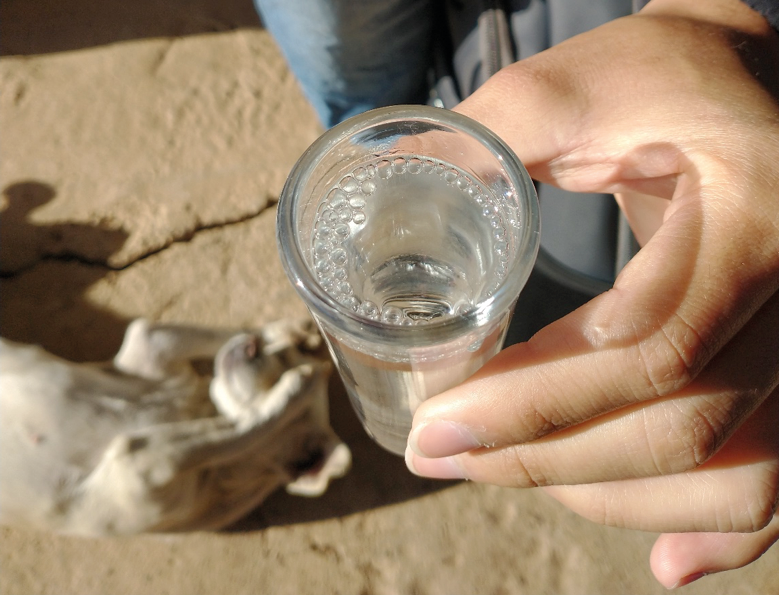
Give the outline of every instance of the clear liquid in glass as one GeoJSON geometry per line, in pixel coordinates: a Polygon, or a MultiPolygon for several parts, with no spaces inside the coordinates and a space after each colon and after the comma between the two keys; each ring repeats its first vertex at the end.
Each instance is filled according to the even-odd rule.
{"type": "MultiPolygon", "coordinates": [[[[501,284],[507,272],[510,246],[507,241],[507,226],[518,224],[484,183],[449,163],[419,155],[397,155],[360,164],[329,189],[319,204],[310,246],[314,273],[320,286],[333,298],[363,318],[401,326],[423,325],[467,312],[489,297],[501,284]]],[[[456,339],[433,347],[398,346],[392,349],[359,343],[356,339],[339,336],[336,330],[324,328],[325,336],[355,408],[368,431],[378,443],[394,453],[403,454],[414,411],[422,401],[462,382],[501,349],[510,312],[456,339]]]]}

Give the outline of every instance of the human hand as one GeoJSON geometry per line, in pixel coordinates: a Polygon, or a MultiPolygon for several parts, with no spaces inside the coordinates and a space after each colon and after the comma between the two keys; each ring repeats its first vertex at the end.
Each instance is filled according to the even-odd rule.
{"type": "Polygon", "coordinates": [[[422,404],[415,415],[406,458],[411,470],[423,476],[472,480],[516,487],[545,486],[547,492],[583,516],[610,525],[663,532],[650,559],[657,579],[666,586],[681,585],[702,573],[736,568],[757,559],[779,536],[779,518],[774,517],[779,487],[779,38],[763,19],[737,0],[715,0],[705,3],[653,0],[642,13],[610,23],[501,71],[457,109],[492,129],[515,150],[535,179],[578,192],[614,192],[644,247],[617,278],[613,289],[538,333],[531,341],[504,350],[464,384],[422,404]]]}

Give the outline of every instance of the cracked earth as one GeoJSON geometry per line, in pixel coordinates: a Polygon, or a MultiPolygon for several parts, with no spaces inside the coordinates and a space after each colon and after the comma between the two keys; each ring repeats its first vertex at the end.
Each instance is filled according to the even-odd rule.
{"type": "MultiPolygon", "coordinates": [[[[0,4],[0,189],[0,332],[13,340],[41,344],[54,353],[79,361],[108,359],[116,352],[127,322],[138,315],[161,321],[250,328],[282,316],[303,316],[305,311],[280,268],[274,238],[275,201],[292,164],[321,130],[248,0],[40,1],[6,0],[0,4]]],[[[577,517],[535,491],[516,491],[469,484],[425,481],[408,475],[403,461],[382,451],[366,437],[349,406],[337,379],[331,383],[333,426],[354,452],[354,470],[319,499],[298,499],[279,492],[230,531],[108,540],[75,539],[4,528],[0,530],[1,594],[150,594],[271,593],[278,594],[665,593],[650,575],[647,559],[654,535],[599,527],[577,517]]],[[[775,548],[754,566],[685,587],[685,593],[775,593],[779,550],[775,548]]]]}
{"type": "Polygon", "coordinates": [[[267,34],[255,28],[230,33],[132,41],[117,47],[50,53],[44,57],[4,56],[0,82],[4,153],[0,169],[3,186],[2,246],[3,306],[0,322],[5,337],[41,343],[54,352],[81,360],[109,357],[115,349],[128,319],[137,316],[214,325],[255,326],[277,316],[305,314],[283,279],[272,245],[274,204],[289,169],[306,146],[319,134],[320,128],[267,34]],[[197,260],[197,271],[187,264],[197,260]]]}

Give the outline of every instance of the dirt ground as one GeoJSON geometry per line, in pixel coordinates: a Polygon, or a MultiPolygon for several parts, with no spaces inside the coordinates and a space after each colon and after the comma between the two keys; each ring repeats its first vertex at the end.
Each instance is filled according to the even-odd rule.
{"type": "MultiPolygon", "coordinates": [[[[137,316],[164,321],[231,327],[258,325],[276,318],[306,312],[280,269],[274,242],[274,204],[289,168],[321,130],[248,0],[35,1],[5,0],[0,6],[0,72],[2,288],[1,331],[11,339],[40,344],[60,355],[82,361],[112,357],[128,321],[137,316]]],[[[354,469],[319,499],[300,499],[278,492],[230,531],[98,540],[71,538],[4,528],[0,542],[0,591],[4,594],[351,594],[625,594],[664,593],[649,571],[648,557],[655,535],[601,527],[579,518],[538,492],[422,480],[409,475],[402,461],[373,445],[360,428],[337,381],[332,382],[333,425],[354,453],[354,469]]],[[[767,594],[779,592],[779,548],[748,568],[704,579],[682,591],[691,594],[767,594]]]]}

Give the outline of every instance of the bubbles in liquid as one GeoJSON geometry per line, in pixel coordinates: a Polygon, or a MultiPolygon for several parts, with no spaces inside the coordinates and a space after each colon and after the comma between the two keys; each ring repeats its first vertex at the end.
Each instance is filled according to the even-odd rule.
{"type": "MultiPolygon", "coordinates": [[[[491,295],[500,285],[507,272],[509,251],[501,209],[477,181],[449,164],[428,158],[411,155],[385,159],[361,166],[341,178],[337,185],[330,190],[319,207],[312,242],[314,271],[321,287],[334,299],[348,309],[369,320],[379,320],[386,324],[402,326],[425,324],[443,315],[457,315],[466,313],[472,304],[460,300],[445,312],[437,302],[427,302],[421,298],[406,304],[385,302],[382,307],[369,300],[360,300],[348,280],[349,254],[343,243],[349,239],[355,226],[361,226],[367,222],[366,208],[378,186],[393,176],[410,174],[439,176],[449,186],[457,189],[480,207],[482,216],[488,221],[495,243],[491,246],[497,258],[494,281],[487,289],[487,295],[491,295]]],[[[516,211],[510,211],[508,224],[517,225],[516,211]]],[[[478,344],[469,347],[478,349],[478,344]]]]}
{"type": "Polygon", "coordinates": [[[389,179],[392,175],[392,164],[387,160],[382,160],[376,165],[377,169],[378,177],[382,179],[389,179]]]}
{"type": "Polygon", "coordinates": [[[344,306],[353,311],[357,311],[358,307],[359,307],[360,303],[358,299],[352,295],[340,295],[338,301],[344,306]]]}
{"type": "Polygon", "coordinates": [[[378,306],[374,303],[368,300],[366,300],[359,305],[357,311],[361,315],[365,317],[370,319],[374,319],[378,318],[379,314],[379,310],[378,306]]]}
{"type": "Polygon", "coordinates": [[[422,170],[422,161],[417,158],[409,158],[407,168],[408,173],[415,174],[419,174],[422,170]]]}
{"type": "Polygon", "coordinates": [[[332,293],[335,284],[335,280],[331,277],[327,276],[323,276],[320,281],[320,285],[329,293],[332,293]]]}
{"type": "Polygon", "coordinates": [[[358,184],[356,180],[351,176],[346,176],[341,180],[340,187],[343,191],[350,194],[356,192],[358,188],[358,184]]]}
{"type": "Polygon", "coordinates": [[[322,241],[316,241],[314,245],[314,254],[319,257],[327,256],[330,249],[330,245],[326,242],[322,241]]]}
{"type": "Polygon", "coordinates": [[[453,183],[457,180],[458,176],[458,174],[457,170],[452,169],[447,171],[444,174],[444,179],[449,183],[453,183]]]}
{"type": "Polygon", "coordinates": [[[324,241],[329,239],[332,235],[332,230],[329,226],[322,224],[317,230],[316,234],[316,238],[324,241]]]}
{"type": "Polygon", "coordinates": [[[329,195],[329,201],[328,205],[332,210],[336,210],[344,206],[347,202],[347,196],[344,191],[338,190],[333,190],[329,195]]]}
{"type": "Polygon", "coordinates": [[[400,308],[392,306],[386,306],[383,310],[381,314],[381,321],[391,324],[399,324],[403,322],[404,314],[400,308]]]}
{"type": "Polygon", "coordinates": [[[335,250],[330,254],[330,258],[332,262],[339,266],[344,266],[347,262],[347,256],[346,251],[340,248],[335,250]]]}

